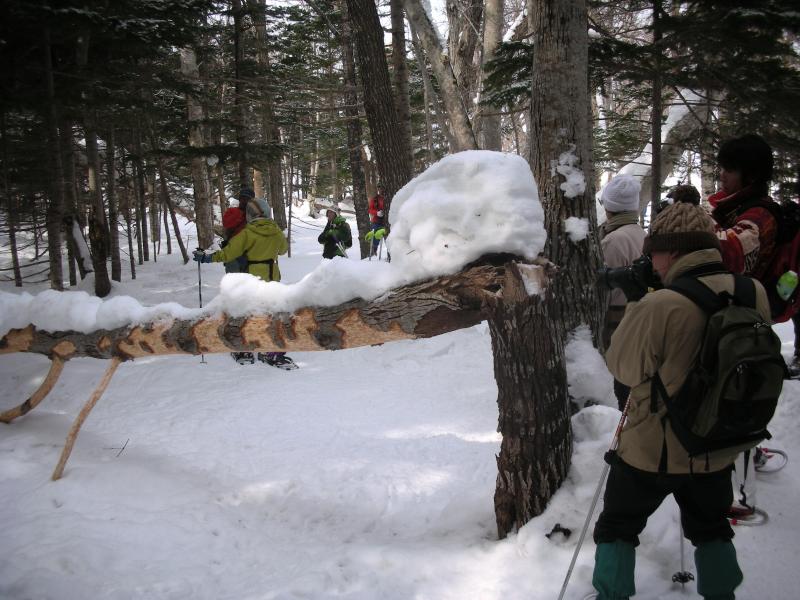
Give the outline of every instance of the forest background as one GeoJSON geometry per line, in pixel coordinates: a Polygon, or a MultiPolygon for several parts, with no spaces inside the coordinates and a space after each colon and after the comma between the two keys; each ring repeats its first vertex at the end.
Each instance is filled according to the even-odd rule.
{"type": "MultiPolygon", "coordinates": [[[[367,202],[379,181],[387,186],[389,198],[411,178],[448,153],[477,148],[519,153],[529,159],[538,149],[536,97],[530,83],[548,57],[536,57],[533,43],[544,3],[532,0],[447,0],[434,11],[421,0],[317,0],[273,2],[262,0],[149,0],[17,1],[3,2],[0,24],[0,142],[2,214],[13,264],[1,276],[19,285],[47,280],[55,290],[74,285],[92,271],[96,295],[107,296],[113,280],[136,276],[136,267],[177,245],[187,261],[189,251],[177,228],[176,212],[196,222],[200,247],[211,246],[230,198],[245,184],[270,200],[277,223],[285,228],[291,211],[320,199],[352,203],[366,256],[367,202]],[[23,245],[34,244],[34,260],[20,260],[19,232],[25,233],[23,245]],[[127,233],[128,248],[120,248],[120,230],[127,233]]],[[[774,147],[777,163],[773,194],[781,200],[796,198],[800,169],[800,65],[798,59],[800,12],[787,0],[749,2],[567,1],[585,24],[588,64],[561,77],[576,79],[587,71],[585,113],[591,123],[590,160],[581,165],[593,191],[603,183],[603,175],[626,169],[643,178],[643,204],[659,202],[666,178],[700,182],[704,196],[714,190],[714,155],[721,140],[747,132],[759,132],[774,147]]]]}

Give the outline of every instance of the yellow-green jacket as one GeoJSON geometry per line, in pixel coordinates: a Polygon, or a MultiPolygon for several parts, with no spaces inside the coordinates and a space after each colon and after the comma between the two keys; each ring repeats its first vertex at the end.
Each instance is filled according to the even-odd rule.
{"type": "Polygon", "coordinates": [[[288,252],[288,243],[283,233],[274,221],[267,219],[258,219],[246,225],[244,229],[232,238],[226,246],[212,255],[212,262],[229,262],[241,256],[246,256],[248,263],[248,268],[247,272],[260,278],[265,281],[280,281],[281,277],[277,257],[288,252]],[[262,262],[270,259],[274,261],[272,268],[272,276],[270,279],[270,265],[262,262]]]}
{"type": "MultiPolygon", "coordinates": [[[[666,472],[671,473],[698,473],[721,470],[732,463],[738,451],[723,450],[709,454],[707,463],[705,456],[696,458],[691,465],[689,456],[672,431],[663,401],[659,400],[657,413],[650,412],[651,379],[657,371],[670,397],[680,389],[696,360],[704,336],[707,316],[696,304],[678,292],[664,289],[647,294],[641,301],[628,303],[623,319],[613,335],[606,359],[609,370],[617,380],[631,387],[628,417],[619,439],[618,456],[628,464],[643,471],[658,472],[662,453],[666,451],[666,472]]],[[[722,262],[719,250],[709,249],[692,252],[682,257],[673,265],[664,280],[666,287],[680,275],[705,263],[722,262]]],[[[716,292],[733,292],[733,276],[726,274],[714,274],[697,279],[716,292]]],[[[766,321],[770,322],[769,304],[763,287],[756,281],[756,309],[766,321]]]]}

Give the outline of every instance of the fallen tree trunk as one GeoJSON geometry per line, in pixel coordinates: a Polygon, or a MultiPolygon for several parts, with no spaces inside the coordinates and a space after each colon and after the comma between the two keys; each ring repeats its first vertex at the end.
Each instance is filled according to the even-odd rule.
{"type": "Polygon", "coordinates": [[[67,360],[74,357],[117,358],[124,361],[146,356],[174,354],[206,354],[239,351],[305,351],[334,350],[379,344],[404,339],[427,338],[474,325],[487,318],[486,301],[501,294],[508,276],[518,280],[529,276],[534,270],[517,268],[511,256],[495,256],[469,266],[459,273],[398,288],[372,301],[357,299],[332,307],[305,307],[292,314],[257,315],[246,317],[212,316],[196,320],[167,320],[87,333],[71,331],[51,332],[36,329],[33,325],[9,331],[0,341],[0,353],[31,352],[67,360]]]}

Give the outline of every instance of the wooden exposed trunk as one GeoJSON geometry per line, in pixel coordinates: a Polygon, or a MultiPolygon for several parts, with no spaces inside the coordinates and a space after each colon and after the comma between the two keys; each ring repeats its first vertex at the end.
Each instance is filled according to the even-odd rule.
{"type": "MultiPolygon", "coordinates": [[[[68,359],[83,356],[128,360],[146,356],[177,354],[221,353],[233,351],[304,351],[344,349],[405,339],[425,338],[474,325],[486,318],[486,303],[499,295],[509,279],[521,275],[509,256],[498,256],[489,261],[475,263],[459,273],[398,288],[374,301],[357,299],[332,307],[303,308],[292,314],[259,315],[241,318],[223,316],[206,316],[197,320],[168,320],[83,334],[72,331],[55,332],[39,330],[32,326],[13,330],[0,340],[0,353],[31,352],[68,359]]],[[[524,284],[516,282],[513,289],[524,289],[524,284]]]]}

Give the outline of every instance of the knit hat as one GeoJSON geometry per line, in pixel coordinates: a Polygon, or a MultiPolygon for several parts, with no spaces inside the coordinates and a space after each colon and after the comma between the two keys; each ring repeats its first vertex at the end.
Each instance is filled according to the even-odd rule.
{"type": "Polygon", "coordinates": [[[263,219],[272,219],[272,211],[265,198],[251,199],[247,204],[246,211],[247,222],[250,223],[256,220],[263,219]]]}
{"type": "Polygon", "coordinates": [[[608,212],[615,212],[640,211],[640,201],[639,197],[641,186],[638,180],[630,175],[621,174],[616,176],[602,189],[601,196],[601,203],[608,212]]]}
{"type": "Polygon", "coordinates": [[[239,200],[249,200],[255,198],[255,193],[251,188],[245,187],[240,190],[238,197],[239,200]]]}
{"type": "Polygon", "coordinates": [[[720,242],[716,235],[714,222],[708,213],[701,207],[683,202],[676,202],[666,208],[653,220],[649,235],[645,238],[643,250],[644,254],[649,254],[653,251],[661,251],[685,253],[703,249],[720,249],[720,242]]]}
{"type": "Polygon", "coordinates": [[[683,202],[698,205],[700,202],[700,193],[694,186],[687,184],[682,184],[676,186],[669,191],[666,198],[670,198],[675,202],[683,202]]]}

